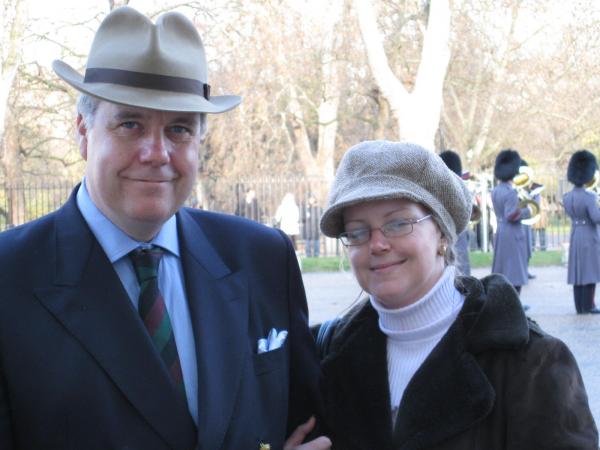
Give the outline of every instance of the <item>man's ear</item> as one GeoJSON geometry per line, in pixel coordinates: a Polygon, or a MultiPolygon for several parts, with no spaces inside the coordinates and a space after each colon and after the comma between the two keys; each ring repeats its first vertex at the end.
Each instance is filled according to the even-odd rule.
{"type": "Polygon", "coordinates": [[[84,160],[87,160],[87,136],[88,130],[84,119],[82,115],[78,114],[76,121],[77,136],[80,152],[84,160]]]}

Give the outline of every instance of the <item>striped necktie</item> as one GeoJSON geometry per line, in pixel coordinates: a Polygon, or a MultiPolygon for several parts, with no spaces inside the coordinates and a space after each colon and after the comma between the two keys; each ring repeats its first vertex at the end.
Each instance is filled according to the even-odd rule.
{"type": "Polygon", "coordinates": [[[176,385],[183,388],[183,379],[179,357],[169,315],[165,305],[164,299],[158,287],[158,268],[164,251],[155,245],[149,248],[138,247],[129,254],[134,267],[137,279],[140,285],[140,291],[138,305],[138,311],[156,348],[159,353],[176,385]]]}

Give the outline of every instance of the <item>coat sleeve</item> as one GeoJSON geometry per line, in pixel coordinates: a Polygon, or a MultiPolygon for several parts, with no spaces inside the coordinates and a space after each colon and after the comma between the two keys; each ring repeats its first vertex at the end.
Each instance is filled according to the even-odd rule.
{"type": "Polygon", "coordinates": [[[519,198],[516,190],[512,189],[508,194],[507,192],[506,202],[503,219],[510,222],[518,222],[522,219],[528,219],[531,215],[529,208],[519,208],[519,198]]]}
{"type": "Polygon", "coordinates": [[[600,209],[598,203],[598,196],[594,193],[588,192],[586,196],[586,209],[591,221],[597,225],[600,224],[600,209]]]}
{"type": "Polygon", "coordinates": [[[288,436],[299,425],[307,420],[312,415],[317,416],[317,426],[319,426],[323,408],[318,383],[319,383],[320,365],[318,359],[314,340],[308,326],[308,311],[305,293],[295,253],[288,238],[283,236],[288,248],[288,291],[290,331],[288,337],[290,341],[290,383],[288,413],[288,436]]]}
{"type": "Polygon", "coordinates": [[[543,334],[533,334],[525,352],[520,352],[505,400],[507,427],[506,437],[507,449],[563,449],[598,450],[598,433],[588,404],[588,400],[581,375],[574,357],[566,345],[556,338],[543,334]]]}
{"type": "Polygon", "coordinates": [[[10,450],[14,448],[12,442],[12,438],[10,412],[3,376],[0,372],[0,449],[10,450]]]}
{"type": "Polygon", "coordinates": [[[572,202],[571,197],[572,199],[572,192],[568,192],[563,195],[562,201],[562,205],[566,213],[569,217],[570,219],[573,215],[572,206],[572,202]]]}

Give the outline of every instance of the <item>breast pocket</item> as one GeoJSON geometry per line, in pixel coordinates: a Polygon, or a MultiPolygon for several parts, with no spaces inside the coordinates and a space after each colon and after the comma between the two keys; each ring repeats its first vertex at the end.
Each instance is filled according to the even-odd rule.
{"type": "Polygon", "coordinates": [[[266,352],[255,354],[252,356],[255,375],[259,375],[271,372],[272,371],[282,369],[285,363],[285,346],[274,350],[266,352]]]}

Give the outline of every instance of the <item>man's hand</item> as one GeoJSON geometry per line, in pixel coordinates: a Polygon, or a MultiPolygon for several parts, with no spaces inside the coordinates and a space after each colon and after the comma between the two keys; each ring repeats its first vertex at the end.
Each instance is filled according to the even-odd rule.
{"type": "Polygon", "coordinates": [[[321,436],[309,442],[302,444],[307,435],[311,432],[315,425],[316,421],[313,415],[307,422],[298,426],[287,440],[284,447],[284,450],[329,450],[331,447],[331,440],[325,436],[321,436]]]}

